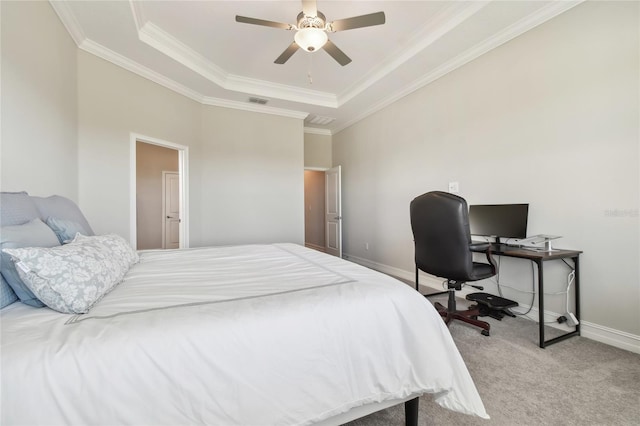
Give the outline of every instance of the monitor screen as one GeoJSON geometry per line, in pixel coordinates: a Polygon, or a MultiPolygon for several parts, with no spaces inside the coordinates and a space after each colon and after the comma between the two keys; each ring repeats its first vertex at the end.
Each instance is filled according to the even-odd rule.
{"type": "Polygon", "coordinates": [[[496,237],[496,243],[501,238],[526,238],[528,214],[528,204],[503,204],[499,205],[471,205],[469,208],[469,217],[471,235],[496,237]]]}

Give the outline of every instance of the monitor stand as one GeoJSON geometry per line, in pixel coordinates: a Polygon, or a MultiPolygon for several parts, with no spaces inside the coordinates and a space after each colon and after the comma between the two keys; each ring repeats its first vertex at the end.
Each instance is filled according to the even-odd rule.
{"type": "Polygon", "coordinates": [[[506,243],[502,241],[501,242],[501,237],[494,237],[495,239],[494,245],[497,246],[506,245],[506,243]]]}
{"type": "Polygon", "coordinates": [[[547,252],[551,252],[557,250],[552,248],[552,240],[560,238],[560,236],[541,234],[539,234],[519,241],[522,245],[537,244],[543,243],[545,247],[525,247],[531,249],[536,249],[539,251],[547,252]]]}

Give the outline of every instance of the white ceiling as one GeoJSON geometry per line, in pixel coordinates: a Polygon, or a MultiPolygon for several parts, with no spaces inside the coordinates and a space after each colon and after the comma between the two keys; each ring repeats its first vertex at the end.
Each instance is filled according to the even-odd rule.
{"type": "Polygon", "coordinates": [[[330,21],[382,11],[386,14],[386,24],[328,34],[330,39],[353,60],[349,65],[341,66],[324,51],[309,53],[299,49],[284,65],[273,64],[275,59],[293,42],[293,31],[234,22],[237,15],[293,24],[302,8],[300,0],[224,1],[86,1],[51,1],[52,6],[79,47],[202,103],[303,118],[306,131],[330,134],[341,130],[398,99],[574,6],[581,1],[427,1],[317,1],[317,7],[330,21]],[[248,102],[250,96],[269,100],[265,106],[248,102]],[[334,119],[327,124],[318,124],[314,117],[334,119]]]}

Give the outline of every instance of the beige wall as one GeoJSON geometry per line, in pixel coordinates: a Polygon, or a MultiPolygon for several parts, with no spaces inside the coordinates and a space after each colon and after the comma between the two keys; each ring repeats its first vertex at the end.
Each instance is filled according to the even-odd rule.
{"type": "Polygon", "coordinates": [[[332,157],[331,153],[332,145],[332,139],[331,135],[324,135],[304,132],[304,166],[310,168],[320,168],[327,169],[332,167],[332,157]]]}
{"type": "Polygon", "coordinates": [[[137,249],[157,249],[162,248],[162,229],[164,222],[162,215],[163,207],[163,171],[178,172],[179,166],[177,150],[137,141],[136,148],[136,167],[137,245],[137,249]]]}
{"type": "Polygon", "coordinates": [[[34,195],[44,196],[56,193],[78,201],[77,133],[76,46],[48,2],[4,2],[0,3],[1,13],[1,105],[0,188],[4,191],[16,191],[25,190],[34,195]]]}
{"type": "Polygon", "coordinates": [[[304,182],[305,226],[305,244],[314,248],[325,248],[325,171],[319,171],[305,170],[304,175],[304,182]]]}
{"type": "Polygon", "coordinates": [[[304,240],[303,120],[204,105],[202,109],[202,145],[201,158],[202,164],[201,187],[202,244],[290,242],[302,244],[304,240]]]}
{"type": "MultiPolygon", "coordinates": [[[[449,180],[459,182],[461,194],[470,204],[530,202],[529,234],[547,233],[564,236],[555,245],[584,250],[581,264],[583,321],[592,335],[605,328],[640,335],[639,219],[638,214],[640,189],[639,118],[639,4],[635,2],[586,2],[496,49],[345,130],[333,136],[333,164],[343,165],[344,247],[346,253],[412,276],[414,267],[412,236],[409,221],[409,203],[414,197],[430,190],[447,190],[449,180]]],[[[513,285],[522,292],[505,289],[505,296],[530,305],[532,274],[529,262],[505,259],[501,266],[501,283],[513,285]]],[[[562,263],[548,269],[547,292],[564,291],[568,269],[562,263]]],[[[547,310],[564,313],[564,297],[549,295],[547,310]]],[[[484,284],[489,292],[496,293],[495,280],[484,284]]]]}
{"type": "Polygon", "coordinates": [[[219,244],[284,241],[302,243],[304,238],[303,205],[303,120],[202,105],[87,53],[80,52],[78,58],[79,106],[80,188],[81,207],[86,211],[96,232],[114,232],[129,236],[130,167],[130,134],[135,133],[189,147],[189,204],[190,246],[219,244]]]}
{"type": "Polygon", "coordinates": [[[189,181],[191,193],[189,214],[190,234],[190,245],[197,246],[200,240],[201,166],[201,105],[165,88],[85,52],[79,51],[78,56],[79,173],[80,193],[80,205],[97,233],[115,232],[127,238],[130,234],[131,168],[131,134],[133,133],[182,145],[189,148],[189,181]]]}

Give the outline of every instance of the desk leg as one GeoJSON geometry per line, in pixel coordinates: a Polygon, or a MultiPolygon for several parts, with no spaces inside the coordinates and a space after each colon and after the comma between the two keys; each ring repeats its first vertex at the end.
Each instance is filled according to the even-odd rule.
{"type": "MultiPolygon", "coordinates": [[[[543,286],[542,267],[541,262],[538,263],[540,276],[539,279],[539,299],[540,303],[539,307],[540,311],[540,348],[544,348],[549,345],[559,342],[573,336],[580,335],[580,323],[575,326],[575,330],[564,334],[544,342],[544,316],[543,309],[544,311],[543,296],[543,286]]],[[[579,273],[579,263],[578,256],[573,258],[575,270],[574,292],[575,290],[575,313],[576,317],[580,322],[580,316],[579,273]]]]}
{"type": "Polygon", "coordinates": [[[538,267],[538,288],[539,310],[539,348],[545,348],[544,322],[544,283],[543,264],[543,260],[535,260],[538,267]]]}
{"type": "Polygon", "coordinates": [[[579,256],[573,257],[575,276],[574,286],[575,298],[575,315],[578,320],[578,324],[575,328],[577,335],[580,335],[580,321],[581,317],[580,310],[580,288],[579,265],[579,256]]]}

